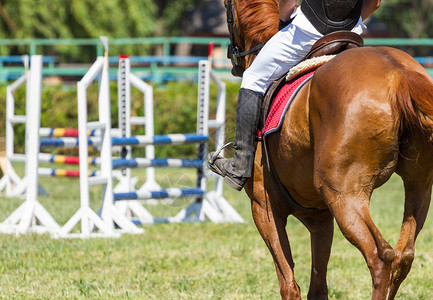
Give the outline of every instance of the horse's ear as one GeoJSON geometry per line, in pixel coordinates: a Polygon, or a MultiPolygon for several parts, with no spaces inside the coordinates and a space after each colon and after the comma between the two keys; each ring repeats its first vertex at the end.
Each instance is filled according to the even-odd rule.
{"type": "Polygon", "coordinates": [[[234,65],[231,71],[232,75],[236,77],[242,77],[245,70],[245,68],[243,68],[243,67],[239,65],[235,65],[235,67],[234,65]]]}

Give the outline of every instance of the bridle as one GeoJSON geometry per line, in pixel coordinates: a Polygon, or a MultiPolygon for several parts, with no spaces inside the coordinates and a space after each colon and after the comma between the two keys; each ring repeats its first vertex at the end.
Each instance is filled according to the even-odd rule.
{"type": "Polygon", "coordinates": [[[241,35],[236,19],[236,15],[235,6],[234,0],[228,0],[226,5],[226,9],[227,21],[229,33],[230,43],[227,50],[227,58],[230,59],[233,66],[231,73],[235,76],[242,77],[243,72],[245,71],[245,67],[242,66],[242,60],[245,60],[245,56],[249,55],[259,50],[263,47],[265,43],[261,43],[254,47],[248,50],[244,50],[238,45],[236,43],[234,32],[236,33],[242,44],[245,44],[244,40],[241,35]]]}

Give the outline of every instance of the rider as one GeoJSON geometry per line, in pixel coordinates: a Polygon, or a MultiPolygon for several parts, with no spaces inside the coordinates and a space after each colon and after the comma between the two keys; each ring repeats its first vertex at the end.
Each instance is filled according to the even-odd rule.
{"type": "Polygon", "coordinates": [[[253,63],[244,73],[240,91],[238,97],[236,117],[236,136],[234,157],[228,159],[218,156],[218,152],[212,152],[208,155],[209,167],[212,171],[223,177],[225,182],[237,190],[241,190],[252,173],[254,158],[254,139],[257,132],[261,106],[265,92],[272,82],[280,78],[305,57],[315,42],[324,35],[339,30],[350,30],[361,35],[365,26],[362,21],[372,14],[380,5],[381,0],[303,0],[300,6],[296,6],[296,0],[279,0],[279,31],[270,39],[259,53],[253,63]]]}

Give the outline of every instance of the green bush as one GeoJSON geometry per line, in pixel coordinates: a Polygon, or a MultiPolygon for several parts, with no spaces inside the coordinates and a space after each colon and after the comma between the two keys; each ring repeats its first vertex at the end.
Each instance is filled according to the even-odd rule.
{"type": "MultiPolygon", "coordinates": [[[[196,129],[197,105],[197,85],[190,82],[170,82],[163,85],[154,86],[154,116],[155,134],[184,133],[194,133],[196,129]]],[[[41,127],[78,128],[76,87],[72,86],[43,86],[41,109],[41,127]]],[[[234,132],[235,108],[239,83],[227,83],[226,126],[226,139],[230,140],[234,139],[234,132]]],[[[184,145],[182,146],[164,146],[155,148],[157,157],[195,157],[195,145],[184,145]]],[[[88,120],[93,121],[97,120],[98,107],[97,102],[97,84],[93,83],[88,90],[88,120]]],[[[135,116],[144,114],[143,99],[143,94],[132,87],[132,95],[131,114],[135,116]]],[[[117,127],[118,123],[117,86],[113,81],[111,85],[111,104],[112,126],[117,127]]],[[[25,88],[21,87],[15,93],[15,114],[25,114],[25,88]]],[[[21,153],[24,149],[24,125],[15,125],[15,150],[21,153]]],[[[6,85],[1,85],[0,90],[0,124],[5,124],[6,106],[6,85]]],[[[215,101],[217,92],[216,87],[211,86],[211,102],[210,109],[212,118],[215,113],[215,101]]],[[[144,134],[144,127],[140,128],[133,128],[133,134],[144,134]]],[[[141,147],[135,150],[137,156],[145,153],[141,147]]],[[[0,136],[5,136],[5,126],[0,126],[0,136]]],[[[213,147],[212,139],[209,147],[213,147]]]]}

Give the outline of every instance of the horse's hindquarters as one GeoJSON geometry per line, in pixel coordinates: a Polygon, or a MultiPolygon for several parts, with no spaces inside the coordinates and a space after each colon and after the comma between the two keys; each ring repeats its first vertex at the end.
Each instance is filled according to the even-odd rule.
{"type": "Polygon", "coordinates": [[[395,50],[365,48],[344,53],[318,71],[311,85],[310,104],[311,129],[314,146],[314,181],[334,215],[339,226],[346,238],[362,252],[370,269],[373,280],[373,299],[382,299],[388,294],[390,298],[394,297],[399,286],[409,272],[414,253],[414,241],[424,222],[430,201],[433,178],[433,165],[431,158],[433,147],[427,139],[432,131],[431,119],[433,110],[433,86],[431,80],[414,60],[395,50]],[[406,189],[405,214],[401,236],[395,251],[387,243],[374,224],[369,214],[369,201],[373,189],[386,181],[396,169],[402,176],[406,189]]]}

